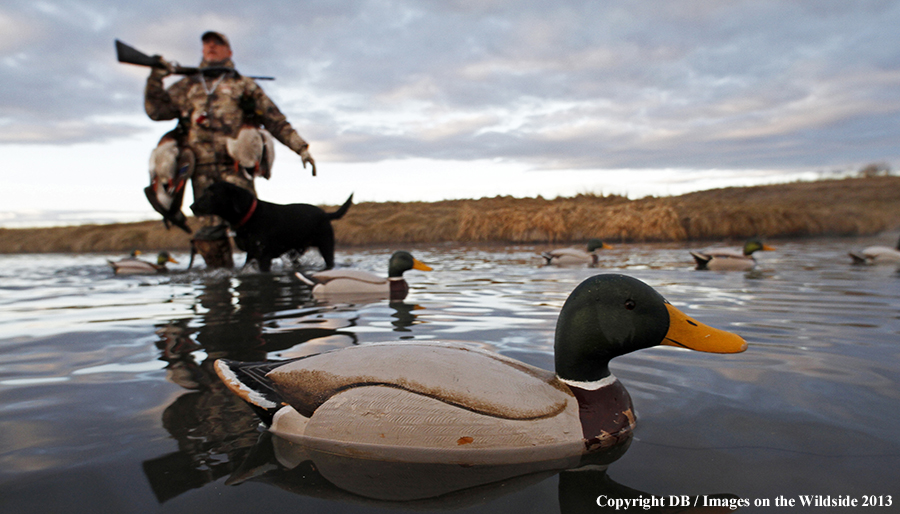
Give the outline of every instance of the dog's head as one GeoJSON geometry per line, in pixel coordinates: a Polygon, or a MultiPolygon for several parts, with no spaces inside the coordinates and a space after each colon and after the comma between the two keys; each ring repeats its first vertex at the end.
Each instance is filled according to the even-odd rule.
{"type": "Polygon", "coordinates": [[[200,197],[196,198],[190,209],[196,215],[216,215],[233,224],[242,218],[250,208],[255,196],[248,190],[227,182],[217,181],[206,188],[200,197]]]}

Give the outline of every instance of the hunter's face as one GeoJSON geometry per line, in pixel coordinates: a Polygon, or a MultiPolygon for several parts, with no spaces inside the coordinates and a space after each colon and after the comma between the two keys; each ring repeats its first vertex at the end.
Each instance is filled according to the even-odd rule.
{"type": "Polygon", "coordinates": [[[232,55],[231,49],[214,38],[209,38],[203,42],[203,57],[205,61],[212,62],[220,62],[230,58],[232,55]]]}

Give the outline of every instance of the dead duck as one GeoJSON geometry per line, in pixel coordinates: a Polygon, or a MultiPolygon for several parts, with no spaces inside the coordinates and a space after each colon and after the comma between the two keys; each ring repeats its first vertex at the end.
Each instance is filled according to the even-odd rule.
{"type": "Polygon", "coordinates": [[[390,258],[388,266],[388,276],[384,277],[365,271],[342,268],[321,271],[307,275],[296,271],[297,278],[311,286],[313,294],[318,297],[336,295],[376,295],[383,296],[398,300],[404,299],[409,290],[409,286],[403,276],[404,272],[413,269],[424,271],[432,271],[431,267],[418,260],[409,251],[395,251],[390,258]]]}
{"type": "Polygon", "coordinates": [[[131,257],[116,261],[107,261],[112,268],[115,275],[155,274],[168,272],[166,264],[170,262],[175,263],[179,263],[166,251],[158,252],[156,264],[138,259],[136,255],[140,255],[140,251],[134,251],[131,257]]]}
{"type": "Polygon", "coordinates": [[[744,271],[752,269],[756,266],[757,262],[752,254],[757,251],[772,251],[776,249],[765,244],[758,238],[751,238],[744,244],[743,249],[719,248],[715,248],[702,251],[692,251],[690,252],[696,263],[696,269],[701,270],[721,270],[744,271]]]}
{"type": "Polygon", "coordinates": [[[163,136],[160,140],[157,147],[151,152],[149,163],[150,185],[144,188],[145,195],[154,210],[163,216],[163,220],[167,229],[173,225],[178,227],[188,233],[192,232],[187,223],[187,219],[181,211],[184,193],[193,172],[195,161],[193,152],[185,147],[181,143],[186,136],[186,128],[180,121],[177,127],[163,136]]]}
{"type": "Polygon", "coordinates": [[[624,275],[608,274],[590,277],[573,290],[559,314],[555,337],[555,373],[463,343],[410,341],[362,345],[283,362],[245,363],[218,359],[213,367],[228,388],[251,405],[271,432],[278,437],[334,454],[408,462],[434,462],[465,465],[526,463],[584,455],[629,439],[636,423],[630,395],[608,368],[611,358],[660,344],[714,353],[737,353],[747,349],[742,337],[695,322],[667,302],[659,293],[641,281],[624,275]]]}
{"type": "Polygon", "coordinates": [[[900,240],[898,240],[897,246],[893,248],[885,246],[871,246],[859,251],[850,252],[849,255],[852,258],[853,264],[900,264],[900,240]]]}
{"type": "Polygon", "coordinates": [[[226,150],[234,161],[235,171],[250,180],[257,176],[267,179],[270,178],[275,156],[275,141],[272,135],[264,129],[253,125],[245,124],[239,131],[236,138],[226,138],[226,150]]]}
{"type": "Polygon", "coordinates": [[[572,265],[583,265],[596,266],[598,262],[598,256],[595,252],[602,249],[612,249],[612,247],[599,239],[591,239],[587,245],[587,251],[575,248],[563,248],[551,250],[541,253],[541,257],[545,259],[545,265],[559,265],[563,266],[572,265]]]}

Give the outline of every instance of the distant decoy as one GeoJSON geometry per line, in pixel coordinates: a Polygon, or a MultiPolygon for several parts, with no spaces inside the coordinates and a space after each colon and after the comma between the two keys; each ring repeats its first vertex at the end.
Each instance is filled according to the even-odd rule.
{"type": "Polygon", "coordinates": [[[714,353],[736,353],[746,350],[746,342],[737,335],[704,325],[684,315],[647,284],[625,275],[603,274],[588,278],[571,293],[559,315],[555,337],[555,373],[464,343],[433,341],[405,341],[355,346],[283,362],[245,363],[218,359],[213,367],[228,388],[251,405],[274,435],[336,455],[407,462],[428,462],[463,465],[523,463],[580,456],[629,439],[636,423],[630,395],[608,368],[611,358],[661,344],[714,353]]]}
{"type": "Polygon", "coordinates": [[[723,270],[744,271],[752,269],[756,266],[757,262],[752,254],[757,251],[772,251],[776,249],[765,244],[758,238],[752,238],[746,241],[742,250],[726,248],[717,248],[700,251],[690,251],[696,263],[696,269],[701,270],[723,270]]]}
{"type": "Polygon", "coordinates": [[[408,251],[395,251],[390,258],[387,277],[382,277],[366,271],[342,268],[322,271],[307,275],[299,272],[295,273],[299,279],[313,288],[312,292],[316,296],[345,295],[381,295],[395,299],[403,299],[409,291],[409,286],[403,276],[404,272],[413,269],[430,272],[432,268],[415,258],[408,251]]]}
{"type": "Polygon", "coordinates": [[[599,239],[590,239],[587,245],[587,251],[575,248],[564,248],[556,249],[544,252],[540,255],[546,260],[545,265],[559,265],[563,266],[570,265],[584,265],[595,266],[598,262],[597,250],[613,248],[599,239]]]}
{"type": "Polygon", "coordinates": [[[871,246],[857,252],[850,252],[849,255],[852,259],[854,264],[900,264],[900,241],[899,239],[896,248],[884,246],[871,246]]]}
{"type": "Polygon", "coordinates": [[[158,254],[156,264],[138,259],[135,257],[141,253],[138,251],[134,251],[131,257],[116,261],[107,261],[113,270],[115,275],[153,274],[164,273],[168,271],[166,265],[168,262],[179,263],[167,251],[163,251],[158,254]]]}

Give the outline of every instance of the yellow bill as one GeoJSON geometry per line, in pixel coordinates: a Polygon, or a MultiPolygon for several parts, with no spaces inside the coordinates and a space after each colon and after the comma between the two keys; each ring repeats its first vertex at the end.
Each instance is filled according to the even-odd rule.
{"type": "Polygon", "coordinates": [[[413,269],[424,271],[432,271],[432,268],[418,260],[418,259],[413,258],[413,269]]]}
{"type": "Polygon", "coordinates": [[[739,353],[747,350],[747,344],[745,340],[736,334],[711,327],[692,319],[670,304],[666,303],[669,314],[670,322],[669,329],[661,345],[674,346],[698,351],[714,353],[739,353]]]}

